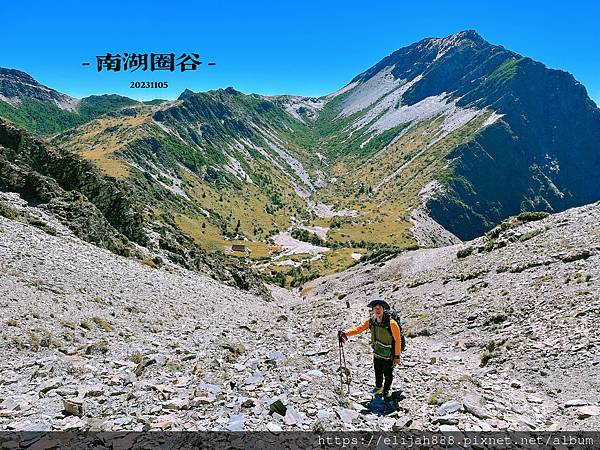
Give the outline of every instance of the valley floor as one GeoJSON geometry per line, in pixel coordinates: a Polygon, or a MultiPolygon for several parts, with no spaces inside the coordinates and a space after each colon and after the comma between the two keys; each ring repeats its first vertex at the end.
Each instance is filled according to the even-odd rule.
{"type": "Polygon", "coordinates": [[[57,235],[0,216],[0,303],[3,324],[0,337],[0,430],[311,430],[387,430],[407,427],[421,430],[454,429],[466,430],[599,429],[600,415],[597,394],[600,390],[600,205],[589,205],[505,231],[498,238],[506,246],[458,259],[456,253],[467,246],[483,247],[483,239],[443,248],[408,252],[381,264],[359,264],[347,271],[309,282],[299,295],[273,286],[271,302],[178,268],[155,269],[86,244],[55,223],[57,235]],[[366,302],[376,295],[387,299],[398,308],[410,339],[400,367],[395,369],[394,388],[403,390],[401,410],[388,417],[360,414],[374,380],[367,332],[345,344],[352,380],[349,397],[339,393],[337,332],[366,318],[366,302]],[[287,408],[286,415],[269,414],[270,404],[279,399],[287,408]]]}

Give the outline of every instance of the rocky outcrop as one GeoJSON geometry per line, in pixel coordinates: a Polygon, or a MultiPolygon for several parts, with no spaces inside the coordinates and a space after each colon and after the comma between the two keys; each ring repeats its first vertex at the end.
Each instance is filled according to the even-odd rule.
{"type": "Polygon", "coordinates": [[[134,241],[141,245],[147,244],[147,237],[143,230],[143,221],[140,213],[136,211],[128,196],[126,188],[102,176],[93,164],[70,152],[56,149],[32,137],[28,133],[4,120],[0,119],[0,188],[4,191],[17,192],[32,205],[42,205],[57,216],[64,224],[68,226],[81,238],[117,253],[131,255],[135,253],[129,241],[134,241]]]}
{"type": "Polygon", "coordinates": [[[212,275],[219,279],[268,297],[267,292],[258,277],[248,270],[244,271],[233,261],[227,261],[219,254],[210,256],[195,245],[193,241],[168,222],[161,221],[142,204],[137,203],[128,184],[103,175],[92,163],[65,149],[60,149],[33,137],[21,129],[0,118],[0,190],[17,193],[31,205],[43,208],[54,215],[80,238],[122,255],[144,258],[146,253],[151,253],[150,258],[156,258],[161,253],[172,261],[192,270],[198,270],[212,275]],[[152,228],[161,236],[157,243],[148,236],[147,227],[152,228]]]}

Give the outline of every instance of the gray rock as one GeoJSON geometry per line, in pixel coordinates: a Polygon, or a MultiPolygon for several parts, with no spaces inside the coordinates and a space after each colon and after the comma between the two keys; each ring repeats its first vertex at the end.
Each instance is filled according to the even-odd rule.
{"type": "Polygon", "coordinates": [[[439,431],[443,433],[446,432],[456,432],[460,431],[458,427],[454,425],[448,425],[444,424],[439,426],[439,431]]]}
{"type": "Polygon", "coordinates": [[[455,412],[460,410],[462,406],[460,402],[456,400],[449,400],[441,405],[437,408],[436,413],[439,416],[441,416],[455,412]]]}
{"type": "Polygon", "coordinates": [[[517,421],[517,426],[521,429],[525,429],[527,428],[531,430],[535,430],[536,426],[536,425],[535,421],[528,417],[524,416],[520,416],[517,421]]]}
{"type": "Polygon", "coordinates": [[[63,407],[66,412],[73,415],[81,417],[85,413],[84,409],[83,400],[79,398],[74,398],[70,399],[63,399],[63,407]]]}
{"type": "Polygon", "coordinates": [[[29,432],[27,431],[36,432],[41,431],[46,432],[52,430],[52,422],[45,420],[36,420],[32,422],[27,421],[23,423],[17,424],[13,424],[13,428],[20,431],[24,431],[29,432]]]}
{"type": "Polygon", "coordinates": [[[245,417],[242,413],[238,415],[231,415],[228,422],[226,427],[228,431],[243,431],[245,426],[245,417]]]}
{"type": "Polygon", "coordinates": [[[432,420],[432,423],[437,424],[457,425],[459,423],[459,419],[458,415],[450,414],[447,415],[434,417],[432,420]]]}
{"type": "Polygon", "coordinates": [[[492,418],[492,414],[485,409],[483,405],[483,400],[481,397],[473,396],[468,396],[463,399],[463,406],[466,411],[475,416],[481,419],[492,418]]]}
{"type": "Polygon", "coordinates": [[[222,391],[220,386],[213,384],[212,384],[201,382],[199,385],[199,389],[204,390],[213,395],[219,395],[222,391]]]}
{"type": "Polygon", "coordinates": [[[543,399],[539,397],[534,395],[531,395],[527,397],[526,400],[531,403],[539,404],[543,403],[543,399]]]}
{"type": "Polygon", "coordinates": [[[564,406],[567,407],[572,407],[585,406],[589,404],[589,402],[585,400],[581,399],[573,399],[566,402],[565,402],[564,406]]]}
{"type": "Polygon", "coordinates": [[[13,411],[14,410],[18,410],[20,409],[20,405],[14,399],[10,398],[6,398],[5,400],[0,403],[0,409],[5,410],[13,411]]]}
{"type": "Polygon", "coordinates": [[[56,394],[60,395],[61,396],[74,396],[78,394],[78,390],[73,388],[62,387],[55,390],[56,394]]]}
{"type": "Polygon", "coordinates": [[[132,421],[131,417],[118,417],[113,420],[113,424],[122,426],[130,424],[132,421]]]}
{"type": "Polygon", "coordinates": [[[350,424],[359,417],[359,412],[355,410],[344,408],[337,407],[336,412],[343,423],[350,424]]]}
{"type": "Polygon", "coordinates": [[[405,415],[407,416],[403,416],[396,420],[392,428],[393,431],[401,431],[409,428],[413,422],[413,419],[409,416],[405,415]]]}
{"type": "Polygon", "coordinates": [[[288,407],[286,413],[284,417],[284,423],[287,425],[294,425],[299,426],[303,423],[303,418],[301,414],[294,408],[290,407],[288,407]]]}
{"type": "Polygon", "coordinates": [[[492,426],[488,423],[486,421],[480,420],[481,421],[477,421],[477,426],[483,431],[487,431],[485,432],[491,431],[493,430],[492,426]]]}
{"type": "Polygon", "coordinates": [[[262,383],[264,378],[262,374],[259,370],[256,370],[253,374],[253,375],[247,378],[245,382],[247,384],[258,384],[262,383]]]}
{"type": "Polygon", "coordinates": [[[268,359],[273,361],[278,362],[282,361],[285,359],[285,355],[280,351],[272,351],[268,353],[268,359]]]}
{"type": "Polygon", "coordinates": [[[583,419],[590,417],[596,416],[600,415],[600,407],[596,406],[590,406],[585,406],[579,407],[576,411],[578,418],[583,419]]]}
{"type": "Polygon", "coordinates": [[[266,425],[267,430],[273,433],[283,431],[282,427],[272,422],[268,422],[266,425]]]}
{"type": "Polygon", "coordinates": [[[316,415],[318,419],[323,420],[325,420],[333,416],[335,414],[330,411],[326,411],[328,410],[320,409],[322,410],[318,410],[316,415]]]}
{"type": "Polygon", "coordinates": [[[163,403],[163,407],[166,409],[173,410],[180,410],[187,409],[189,405],[189,401],[185,399],[175,398],[176,399],[171,399],[163,403]]]}
{"type": "Polygon", "coordinates": [[[52,390],[59,388],[62,384],[61,380],[59,379],[52,379],[45,382],[40,385],[39,391],[42,395],[52,390]]]}
{"type": "Polygon", "coordinates": [[[65,418],[54,422],[53,425],[53,429],[61,431],[77,431],[85,428],[87,424],[84,420],[76,416],[69,416],[65,418]]]}

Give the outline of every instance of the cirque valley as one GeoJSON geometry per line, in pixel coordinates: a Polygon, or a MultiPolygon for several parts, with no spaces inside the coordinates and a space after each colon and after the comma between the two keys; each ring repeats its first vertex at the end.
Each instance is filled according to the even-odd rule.
{"type": "MultiPolygon", "coordinates": [[[[142,102],[112,94],[76,99],[51,89],[16,69],[0,69],[0,285],[4,322],[0,352],[17,355],[14,367],[2,367],[0,429],[88,429],[347,429],[457,426],[462,429],[550,429],[597,426],[598,406],[588,394],[597,389],[599,360],[597,335],[598,291],[600,168],[600,110],[574,76],[490,43],[469,29],[444,38],[429,38],[397,50],[335,92],[321,98],[244,94],[232,88],[203,92],[184,91],[177,99],[142,102]],[[403,370],[408,397],[403,412],[381,420],[358,414],[362,392],[358,387],[343,401],[335,391],[335,329],[356,319],[367,297],[382,295],[396,300],[411,336],[403,370]],[[449,419],[438,406],[451,399],[462,405],[449,419]],[[564,367],[578,367],[576,383],[565,389],[564,367]],[[268,414],[276,398],[286,403],[286,415],[268,414]],[[234,325],[225,339],[219,324],[230,316],[234,325]],[[519,351],[531,357],[532,365],[518,360],[519,351]]],[[[352,366],[360,383],[368,384],[369,366],[352,366]]]]}

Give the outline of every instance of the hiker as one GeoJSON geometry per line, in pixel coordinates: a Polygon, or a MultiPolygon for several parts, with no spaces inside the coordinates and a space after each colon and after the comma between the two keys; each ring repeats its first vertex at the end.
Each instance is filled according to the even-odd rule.
{"type": "Polygon", "coordinates": [[[338,335],[341,345],[347,341],[349,336],[354,336],[368,329],[371,329],[371,343],[374,355],[375,387],[372,392],[374,396],[382,394],[386,401],[391,398],[390,391],[393,379],[393,366],[400,363],[401,345],[401,338],[400,327],[396,320],[390,317],[390,305],[382,299],[375,299],[366,306],[372,309],[372,316],[356,327],[343,331],[338,331],[338,335]]]}

